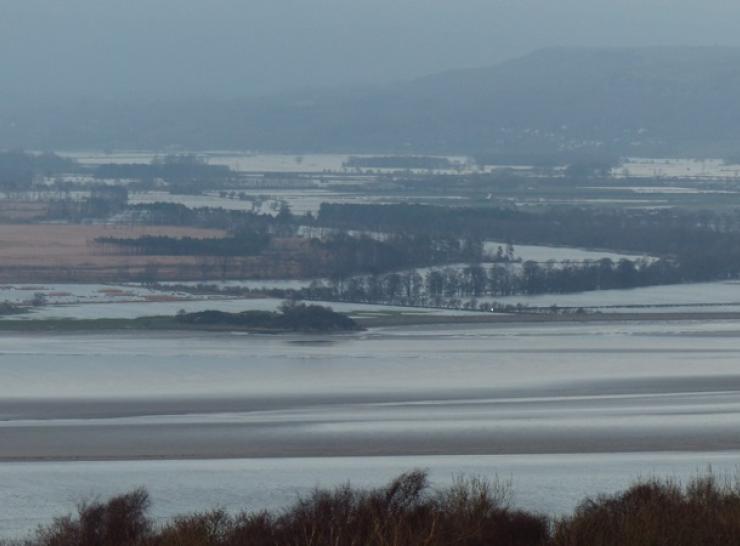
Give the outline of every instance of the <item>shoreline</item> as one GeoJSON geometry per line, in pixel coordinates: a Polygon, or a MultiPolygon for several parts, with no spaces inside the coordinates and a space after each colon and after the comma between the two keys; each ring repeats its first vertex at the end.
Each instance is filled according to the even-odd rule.
{"type": "Polygon", "coordinates": [[[355,319],[357,323],[365,328],[399,326],[417,326],[431,324],[448,325],[461,324],[512,324],[551,323],[581,323],[663,321],[693,321],[700,320],[711,321],[740,320],[740,312],[683,312],[673,313],[669,312],[623,313],[587,313],[583,314],[567,313],[562,314],[550,313],[539,313],[475,314],[469,316],[417,315],[406,315],[370,317],[359,317],[355,319]]]}
{"type": "Polygon", "coordinates": [[[706,447],[686,448],[624,449],[587,450],[523,451],[496,451],[474,450],[453,452],[441,451],[396,452],[392,450],[372,453],[361,452],[351,453],[334,453],[312,452],[290,454],[260,455],[238,454],[204,455],[188,454],[101,456],[44,456],[0,457],[0,465],[12,465],[58,463],[109,463],[188,462],[248,461],[252,462],[267,461],[327,460],[362,459],[370,459],[381,460],[385,459],[442,458],[463,458],[474,457],[511,458],[515,457],[530,458],[548,457],[561,458],[624,456],[690,456],[698,454],[713,456],[740,456],[740,443],[738,446],[718,449],[706,449],[706,447]]]}
{"type": "Polygon", "coordinates": [[[130,463],[248,461],[253,462],[267,461],[332,460],[354,460],[369,459],[373,460],[398,459],[438,458],[442,459],[474,457],[526,458],[539,457],[563,458],[625,456],[640,456],[649,455],[666,456],[693,455],[730,456],[737,457],[740,452],[740,445],[721,449],[687,448],[600,450],[581,451],[577,450],[543,451],[463,451],[457,452],[435,451],[403,452],[387,451],[371,453],[362,452],[350,453],[329,453],[311,452],[291,454],[275,454],[253,455],[249,454],[187,455],[159,455],[89,456],[85,455],[64,457],[50,456],[6,457],[0,458],[0,465],[100,463],[130,463]]]}
{"type": "MultiPolygon", "coordinates": [[[[546,314],[542,313],[484,314],[459,315],[387,314],[368,317],[361,315],[354,317],[355,322],[363,329],[434,325],[445,326],[465,325],[530,324],[565,323],[579,324],[621,322],[644,322],[717,321],[740,320],[740,312],[671,312],[643,313],[546,314]]],[[[272,335],[299,334],[316,335],[345,335],[363,330],[296,330],[272,328],[241,327],[230,325],[183,324],[172,316],[152,316],[132,319],[104,318],[88,319],[0,319],[0,336],[4,333],[102,333],[138,331],[177,332],[211,332],[224,333],[233,332],[272,335]]]]}
{"type": "Polygon", "coordinates": [[[76,319],[72,318],[50,319],[8,319],[0,320],[0,335],[5,332],[22,333],[108,333],[138,331],[155,331],[164,333],[189,332],[214,332],[223,333],[234,332],[267,335],[306,334],[344,334],[362,331],[362,327],[352,328],[330,328],[326,329],[292,328],[215,323],[184,322],[177,316],[149,316],[131,319],[115,318],[76,319]]]}

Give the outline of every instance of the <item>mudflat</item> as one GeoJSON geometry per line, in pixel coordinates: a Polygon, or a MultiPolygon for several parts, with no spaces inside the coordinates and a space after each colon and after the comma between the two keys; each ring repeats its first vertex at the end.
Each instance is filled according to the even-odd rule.
{"type": "Polygon", "coordinates": [[[640,322],[438,325],[377,329],[345,336],[315,335],[236,335],[225,333],[133,333],[0,335],[0,364],[4,378],[0,392],[0,460],[208,459],[266,457],[658,452],[663,451],[723,451],[740,449],[740,321],[644,321],[640,322]]]}

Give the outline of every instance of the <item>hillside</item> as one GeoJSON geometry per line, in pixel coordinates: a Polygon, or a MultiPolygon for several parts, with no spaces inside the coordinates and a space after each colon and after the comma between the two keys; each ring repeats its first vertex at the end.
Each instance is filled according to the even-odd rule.
{"type": "Polygon", "coordinates": [[[740,49],[713,48],[582,49],[560,48],[543,50],[492,67],[453,71],[381,88],[306,92],[257,100],[135,104],[82,102],[72,106],[0,113],[0,147],[65,148],[160,148],[170,146],[200,149],[252,149],[294,151],[480,152],[525,153],[580,149],[595,149],[634,154],[725,155],[735,152],[740,136],[740,49]]]}

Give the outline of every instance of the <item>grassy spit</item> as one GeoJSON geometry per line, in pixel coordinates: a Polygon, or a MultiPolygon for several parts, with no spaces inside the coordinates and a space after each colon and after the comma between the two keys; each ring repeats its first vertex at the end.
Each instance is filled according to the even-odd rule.
{"type": "Polygon", "coordinates": [[[154,316],[131,319],[115,318],[80,319],[0,319],[0,332],[72,332],[77,333],[137,330],[166,331],[239,331],[270,334],[291,333],[332,333],[356,331],[371,328],[434,325],[517,324],[542,323],[588,323],[674,321],[715,321],[740,320],[740,312],[625,313],[555,314],[540,313],[536,314],[517,313],[511,314],[475,314],[450,316],[419,313],[408,313],[388,311],[374,313],[361,313],[354,317],[354,327],[328,328],[313,327],[309,324],[298,327],[284,327],[252,325],[233,323],[208,324],[204,323],[184,323],[175,316],[154,316]]]}
{"type": "Polygon", "coordinates": [[[132,319],[50,319],[28,320],[0,320],[0,331],[89,332],[119,330],[187,330],[242,331],[260,333],[327,333],[356,331],[362,329],[356,322],[347,316],[325,307],[293,303],[283,304],[278,312],[264,311],[246,311],[239,313],[231,313],[220,311],[206,311],[191,313],[181,313],[175,316],[157,316],[132,319]]]}

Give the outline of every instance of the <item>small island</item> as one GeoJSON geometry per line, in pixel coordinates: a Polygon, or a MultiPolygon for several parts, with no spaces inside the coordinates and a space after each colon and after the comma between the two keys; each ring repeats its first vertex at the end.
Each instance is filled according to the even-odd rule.
{"type": "Polygon", "coordinates": [[[211,331],[236,331],[271,334],[290,333],[335,333],[359,331],[363,328],[350,317],[326,307],[301,303],[287,302],[277,311],[259,311],[251,310],[235,313],[212,310],[190,313],[182,312],[174,316],[156,316],[131,319],[53,319],[27,320],[0,320],[0,331],[65,331],[84,332],[122,330],[188,330],[211,331]]]}
{"type": "Polygon", "coordinates": [[[181,313],[176,318],[177,322],[188,327],[211,329],[237,329],[251,331],[280,332],[331,332],[356,331],[362,328],[349,316],[334,311],[328,307],[289,302],[281,306],[279,312],[263,311],[248,311],[237,313],[231,313],[220,311],[206,311],[194,313],[181,313]]]}

